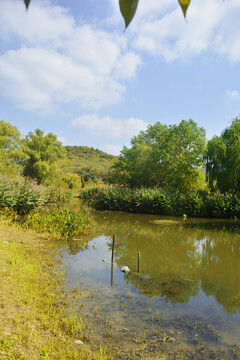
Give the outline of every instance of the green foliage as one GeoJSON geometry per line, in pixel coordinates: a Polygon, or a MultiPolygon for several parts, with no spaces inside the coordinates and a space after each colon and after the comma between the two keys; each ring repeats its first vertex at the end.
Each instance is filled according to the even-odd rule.
{"type": "Polygon", "coordinates": [[[91,198],[93,206],[97,209],[106,210],[113,210],[152,214],[181,216],[185,213],[187,216],[215,218],[240,218],[240,198],[232,194],[224,194],[216,193],[210,194],[206,191],[200,191],[189,194],[182,194],[174,192],[170,192],[162,189],[138,189],[134,190],[130,189],[120,189],[105,187],[93,187],[82,191],[80,196],[87,199],[91,198]]]}
{"type": "Polygon", "coordinates": [[[10,179],[6,177],[0,177],[0,209],[3,209],[7,208],[15,211],[19,214],[24,214],[28,213],[32,210],[41,206],[47,203],[63,202],[68,200],[72,194],[68,191],[64,191],[63,189],[52,186],[49,187],[37,185],[36,183],[30,180],[19,177],[14,179],[10,179]]]}
{"type": "Polygon", "coordinates": [[[82,186],[81,177],[78,175],[74,173],[67,173],[62,176],[62,180],[68,185],[69,189],[80,189],[82,186]]]}
{"type": "Polygon", "coordinates": [[[71,191],[65,189],[59,186],[56,184],[45,187],[45,185],[43,188],[45,192],[47,201],[47,203],[59,203],[68,202],[72,196],[72,195],[71,191]]]}
{"type": "Polygon", "coordinates": [[[23,153],[21,149],[21,134],[16,127],[15,127],[10,124],[2,120],[0,122],[0,173],[8,175],[15,175],[20,172],[20,168],[19,164],[20,160],[23,156],[23,153]]]}
{"type": "Polygon", "coordinates": [[[7,208],[12,209],[19,214],[23,214],[27,213],[36,207],[38,207],[47,202],[47,198],[42,189],[38,187],[29,181],[20,178],[15,180],[10,181],[9,179],[5,178],[0,178],[0,208],[7,208]]]}
{"type": "MultiPolygon", "coordinates": [[[[127,29],[127,27],[132,20],[136,12],[139,0],[119,0],[119,4],[122,15],[125,21],[125,26],[127,29]]],[[[185,18],[186,16],[186,12],[191,0],[178,0],[183,12],[184,16],[185,18]]],[[[26,8],[27,9],[28,9],[30,2],[30,0],[24,0],[24,1],[26,8]]]]}
{"type": "Polygon", "coordinates": [[[240,119],[236,118],[232,123],[230,127],[225,129],[219,137],[215,136],[208,142],[206,154],[205,158],[206,162],[206,169],[209,185],[214,190],[214,186],[222,192],[229,192],[227,191],[239,192],[240,182],[240,119]]]}
{"type": "Polygon", "coordinates": [[[174,191],[178,191],[183,193],[198,190],[198,179],[200,175],[199,169],[203,169],[203,154],[206,146],[205,131],[203,128],[198,128],[197,124],[192,120],[184,120],[178,125],[168,126],[164,125],[159,122],[153,125],[149,125],[145,132],[141,131],[139,135],[134,137],[131,141],[131,148],[124,147],[119,158],[111,169],[110,180],[116,183],[134,188],[137,187],[155,187],[155,186],[174,191]]]}
{"type": "Polygon", "coordinates": [[[35,210],[29,213],[24,219],[24,226],[38,231],[45,232],[61,237],[70,238],[84,234],[90,228],[90,223],[88,219],[84,217],[83,213],[79,211],[66,210],[58,211],[52,211],[48,209],[42,210],[35,210]]]}
{"type": "Polygon", "coordinates": [[[139,0],[119,0],[119,4],[121,12],[122,15],[125,21],[125,28],[127,28],[134,16],[137,9],[138,4],[139,0]]]}
{"type": "Polygon", "coordinates": [[[24,176],[28,176],[35,180],[39,183],[52,183],[54,178],[58,175],[57,161],[64,156],[64,149],[61,143],[57,140],[57,136],[51,133],[44,135],[44,132],[39,129],[35,129],[35,133],[29,132],[24,138],[22,142],[22,148],[26,156],[22,163],[24,176]]]}
{"type": "Polygon", "coordinates": [[[186,13],[189,5],[191,1],[192,0],[178,0],[179,3],[181,7],[185,18],[186,18],[186,13]]]}
{"type": "Polygon", "coordinates": [[[81,192],[79,196],[81,198],[88,199],[92,199],[94,195],[101,193],[101,192],[109,189],[108,187],[100,186],[90,186],[92,187],[88,187],[81,191],[81,192]]]}
{"type": "Polygon", "coordinates": [[[86,182],[90,182],[97,178],[102,181],[106,182],[108,179],[108,173],[110,168],[113,164],[117,157],[106,153],[97,149],[92,148],[85,146],[65,146],[66,156],[59,162],[59,166],[63,174],[63,177],[68,173],[76,174],[81,177],[81,181],[83,188],[86,182]]]}
{"type": "Polygon", "coordinates": [[[24,1],[26,8],[27,10],[30,3],[30,0],[24,0],[24,1]]]}

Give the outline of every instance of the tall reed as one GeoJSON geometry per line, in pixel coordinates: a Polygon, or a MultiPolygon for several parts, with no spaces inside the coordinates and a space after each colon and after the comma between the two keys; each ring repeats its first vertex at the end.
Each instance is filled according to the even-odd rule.
{"type": "Polygon", "coordinates": [[[109,188],[89,188],[81,192],[81,197],[91,199],[93,207],[97,209],[125,211],[129,212],[146,213],[152,214],[181,216],[185,214],[192,217],[225,218],[240,218],[240,198],[235,194],[208,193],[207,191],[203,191],[187,194],[172,193],[161,189],[147,189],[143,188],[139,189],[109,188]]]}

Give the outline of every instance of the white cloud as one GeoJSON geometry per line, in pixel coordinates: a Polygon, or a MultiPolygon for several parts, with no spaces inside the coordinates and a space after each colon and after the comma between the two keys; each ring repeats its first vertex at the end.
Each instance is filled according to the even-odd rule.
{"type": "Polygon", "coordinates": [[[63,145],[67,145],[68,141],[65,137],[62,136],[57,134],[57,140],[60,141],[63,145]]]}
{"type": "Polygon", "coordinates": [[[237,99],[238,100],[240,99],[240,95],[238,91],[236,90],[227,90],[226,93],[227,96],[235,100],[237,99]]]}
{"type": "Polygon", "coordinates": [[[0,34],[6,38],[13,36],[16,36],[30,43],[35,44],[54,42],[61,38],[66,38],[71,36],[74,28],[74,19],[68,15],[67,11],[63,8],[58,6],[51,6],[47,0],[41,1],[33,0],[27,12],[21,1],[11,0],[1,0],[0,9],[0,34]]]}
{"type": "Polygon", "coordinates": [[[106,104],[118,102],[125,88],[111,76],[102,76],[93,72],[85,65],[78,63],[66,55],[62,55],[55,51],[47,50],[46,49],[22,49],[15,51],[9,51],[0,57],[0,90],[4,96],[12,100],[21,108],[29,110],[50,108],[53,104],[77,101],[83,105],[97,108],[106,104]]]}
{"type": "Polygon", "coordinates": [[[120,102],[125,91],[124,79],[135,76],[137,69],[141,63],[140,57],[132,51],[128,51],[126,41],[123,35],[120,36],[85,24],[77,25],[73,17],[62,7],[52,5],[46,0],[32,2],[28,12],[25,11],[23,4],[16,0],[1,0],[0,5],[0,36],[6,43],[17,40],[21,42],[18,47],[14,46],[14,50],[6,51],[0,57],[0,90],[1,94],[15,103],[18,107],[29,110],[40,109],[48,110],[63,102],[76,102],[87,108],[96,108],[120,102]]]}
{"type": "Polygon", "coordinates": [[[168,61],[193,57],[210,50],[235,62],[240,61],[240,29],[239,25],[240,11],[240,0],[227,1],[211,0],[191,1],[187,15],[187,23],[185,22],[180,8],[175,0],[156,0],[140,1],[135,18],[125,33],[119,35],[119,23],[123,23],[117,0],[108,0],[112,6],[112,15],[105,23],[100,21],[98,26],[81,23],[77,23],[73,16],[62,7],[51,4],[49,0],[33,0],[27,13],[21,0],[0,0],[0,37],[3,45],[2,49],[10,49],[0,53],[0,94],[13,102],[20,108],[30,110],[52,110],[61,103],[68,103],[75,102],[86,109],[95,109],[121,101],[126,90],[125,79],[134,77],[142,61],[138,53],[143,50],[163,57],[168,61]],[[117,32],[113,31],[117,24],[117,32]]]}
{"type": "Polygon", "coordinates": [[[122,119],[112,118],[108,116],[101,117],[96,114],[87,114],[75,119],[71,122],[72,126],[87,130],[93,135],[99,137],[120,139],[128,137],[128,140],[139,133],[142,130],[146,130],[148,123],[141,119],[136,118],[122,119]]]}
{"type": "Polygon", "coordinates": [[[128,35],[132,40],[134,48],[162,56],[168,61],[179,59],[183,60],[188,58],[197,56],[202,53],[207,51],[211,51],[223,56],[232,61],[240,61],[240,30],[239,26],[240,8],[240,4],[239,0],[224,1],[214,0],[210,0],[192,1],[187,12],[187,21],[184,21],[183,15],[180,7],[175,0],[151,0],[139,2],[139,6],[136,14],[128,30],[128,35]]]}
{"type": "Polygon", "coordinates": [[[124,147],[120,145],[110,144],[106,144],[102,146],[102,150],[109,154],[114,155],[119,155],[121,151],[123,148],[124,147]]]}

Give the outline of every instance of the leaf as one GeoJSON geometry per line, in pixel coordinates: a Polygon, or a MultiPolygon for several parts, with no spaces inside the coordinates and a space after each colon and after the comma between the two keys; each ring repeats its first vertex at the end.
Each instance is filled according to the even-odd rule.
{"type": "Polygon", "coordinates": [[[119,0],[120,9],[123,17],[125,21],[125,28],[127,28],[134,16],[137,9],[138,4],[139,0],[119,0]]]}
{"type": "Polygon", "coordinates": [[[26,9],[28,9],[30,2],[30,0],[24,0],[25,6],[26,4],[26,9]]]}
{"type": "Polygon", "coordinates": [[[179,3],[181,7],[185,18],[186,18],[186,13],[189,5],[191,1],[192,0],[178,0],[179,3]]]}

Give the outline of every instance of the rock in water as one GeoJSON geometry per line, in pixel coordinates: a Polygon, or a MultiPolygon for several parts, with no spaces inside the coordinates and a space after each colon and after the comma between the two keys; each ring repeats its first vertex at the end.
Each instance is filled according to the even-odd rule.
{"type": "Polygon", "coordinates": [[[122,272],[126,273],[130,272],[130,268],[129,270],[128,266],[122,266],[121,269],[122,272]]]}

